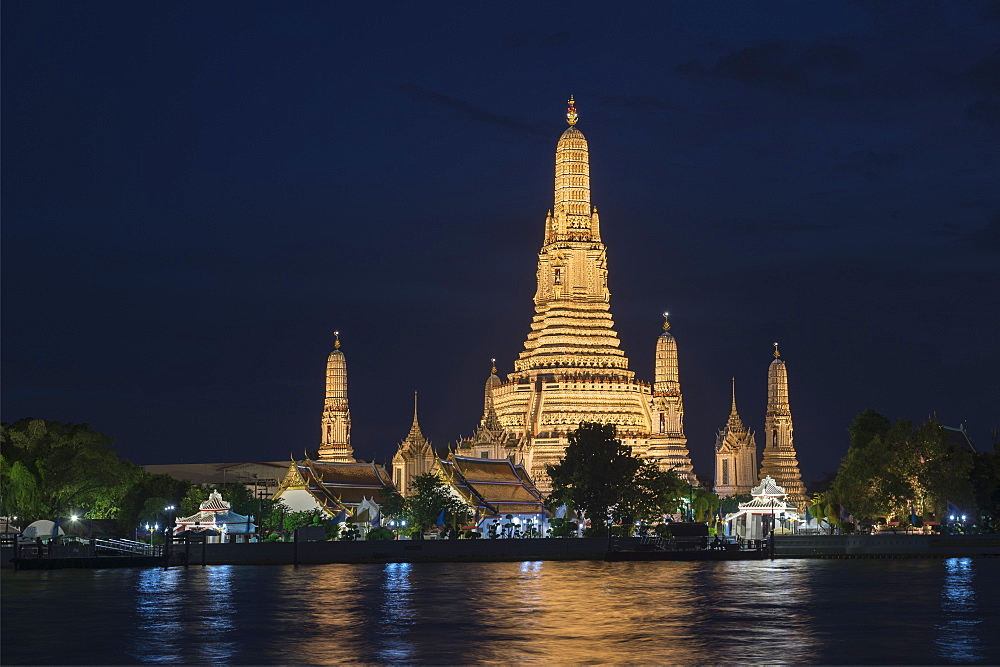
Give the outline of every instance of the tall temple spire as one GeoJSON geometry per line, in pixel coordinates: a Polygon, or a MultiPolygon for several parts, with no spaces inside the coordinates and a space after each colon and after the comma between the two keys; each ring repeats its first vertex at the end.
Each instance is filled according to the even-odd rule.
{"type": "Polygon", "coordinates": [[[345,356],[340,349],[339,331],[334,331],[335,340],[334,349],[328,357],[326,372],[326,387],[324,407],[321,419],[321,443],[318,456],[321,461],[338,462],[355,462],[353,449],[350,440],[350,430],[351,424],[347,393],[347,369],[345,356]]]}
{"type": "Polygon", "coordinates": [[[393,480],[398,491],[405,496],[409,491],[412,480],[415,476],[429,472],[433,469],[436,459],[432,445],[425,437],[420,428],[418,418],[418,392],[414,391],[413,402],[413,417],[410,429],[405,439],[401,441],[397,451],[392,460],[393,480]]]}
{"type": "Polygon", "coordinates": [[[414,390],[413,401],[414,406],[413,409],[413,418],[410,430],[406,439],[415,440],[426,440],[421,431],[418,420],[418,392],[414,390]]]}
{"type": "Polygon", "coordinates": [[[610,311],[606,249],[602,242],[598,214],[591,201],[589,146],[579,127],[575,99],[570,98],[566,118],[569,125],[560,136],[555,150],[553,207],[545,219],[543,243],[538,255],[534,301],[535,314],[523,348],[505,382],[492,390],[497,416],[510,438],[515,438],[524,463],[541,491],[549,490],[545,466],[562,460],[568,433],[584,422],[600,421],[616,425],[618,435],[640,455],[652,423],[649,385],[637,382],[620,344],[610,311]]]}
{"type": "Polygon", "coordinates": [[[697,484],[689,454],[683,423],[684,411],[679,374],[677,341],[670,332],[671,326],[668,312],[663,312],[664,321],[661,333],[656,340],[654,382],[652,396],[652,432],[645,455],[649,459],[657,461],[662,470],[672,469],[691,484],[697,484]]]}
{"type": "Polygon", "coordinates": [[[794,445],[792,417],[790,407],[786,362],[781,358],[777,342],[774,342],[774,357],[768,369],[768,400],[765,418],[765,431],[766,441],[759,478],[772,477],[778,485],[784,488],[788,494],[788,500],[801,507],[806,501],[804,486],[802,482],[794,445]]]}
{"type": "Polygon", "coordinates": [[[717,432],[715,447],[716,471],[713,491],[721,497],[748,493],[757,484],[757,450],[754,434],[747,428],[738,414],[735,391],[735,379],[733,376],[732,384],[731,411],[724,428],[717,432]]]}
{"type": "Polygon", "coordinates": [[[654,381],[654,395],[680,391],[679,381],[677,344],[670,330],[669,313],[664,312],[663,333],[659,336],[656,347],[654,381]]]}

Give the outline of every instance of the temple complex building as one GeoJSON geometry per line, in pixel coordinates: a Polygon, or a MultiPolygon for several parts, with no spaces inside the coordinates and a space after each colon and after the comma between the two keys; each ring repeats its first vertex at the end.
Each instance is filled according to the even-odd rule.
{"type": "Polygon", "coordinates": [[[806,498],[794,446],[792,417],[790,409],[787,372],[785,361],[781,359],[777,341],[774,345],[774,359],[770,365],[768,373],[768,400],[765,421],[765,430],[766,442],[759,479],[770,477],[785,490],[789,501],[800,507],[804,507],[806,498]]]}
{"type": "Polygon", "coordinates": [[[321,421],[321,441],[318,458],[322,461],[327,462],[354,463],[355,459],[350,440],[350,414],[347,395],[347,373],[346,360],[340,348],[339,332],[334,332],[335,336],[334,349],[328,357],[326,371],[326,394],[321,421]]]}
{"type": "MultiPolygon", "coordinates": [[[[526,339],[506,378],[498,375],[495,361],[485,384],[482,416],[471,438],[462,439],[449,449],[455,456],[485,460],[509,460],[524,470],[542,495],[552,490],[546,467],[563,459],[569,434],[585,422],[615,425],[618,438],[638,456],[680,476],[692,485],[701,485],[693,470],[684,423],[684,404],[680,381],[678,345],[668,314],[655,344],[654,383],[638,380],[620,343],[610,309],[609,265],[598,213],[591,200],[589,144],[577,125],[578,113],[571,97],[566,117],[569,125],[558,139],[555,154],[553,206],[545,217],[542,242],[537,258],[534,313],[526,339]]],[[[798,504],[805,498],[793,445],[784,362],[777,358],[771,370],[764,469],[759,471],[755,437],[736,412],[735,393],[730,418],[715,439],[715,490],[722,495],[747,494],[763,476],[770,475],[788,490],[789,499],[798,504]]],[[[393,458],[393,482],[405,495],[415,475],[442,469],[438,456],[421,433],[415,415],[412,427],[393,458]]]]}
{"type": "Polygon", "coordinates": [[[724,519],[727,526],[727,534],[747,539],[762,539],[770,533],[785,534],[792,533],[799,522],[797,506],[788,500],[786,490],[779,485],[770,476],[764,476],[758,485],[751,490],[752,500],[740,503],[737,511],[728,515],[724,519]]]}
{"type": "Polygon", "coordinates": [[[413,420],[409,431],[406,437],[399,445],[398,449],[392,460],[393,480],[396,490],[403,495],[408,495],[414,478],[419,475],[430,472],[435,468],[438,458],[430,442],[424,436],[419,426],[417,410],[417,393],[414,391],[414,407],[413,420]]]}
{"type": "Polygon", "coordinates": [[[614,423],[619,437],[638,454],[644,455],[652,424],[652,389],[648,383],[637,381],[619,342],[610,311],[610,293],[608,287],[608,264],[597,209],[591,205],[588,142],[576,126],[578,114],[571,98],[567,116],[568,125],[557,143],[555,159],[554,205],[545,220],[543,242],[538,258],[534,301],[535,313],[523,349],[506,381],[493,388],[494,405],[501,426],[513,437],[508,447],[543,491],[551,489],[545,466],[560,461],[568,442],[567,435],[582,422],[614,423]]]}
{"type": "Polygon", "coordinates": [[[735,379],[733,379],[733,387],[731,411],[725,427],[717,433],[715,448],[716,471],[715,475],[714,492],[722,498],[734,495],[749,494],[758,481],[756,441],[753,434],[744,424],[737,411],[735,391],[735,379]]]}

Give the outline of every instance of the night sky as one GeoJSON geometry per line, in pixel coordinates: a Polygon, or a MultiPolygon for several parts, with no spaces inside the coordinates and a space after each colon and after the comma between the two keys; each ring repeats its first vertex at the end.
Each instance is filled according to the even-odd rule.
{"type": "Polygon", "coordinates": [[[413,390],[419,390],[423,432],[440,448],[474,432],[492,357],[508,373],[530,326],[536,259],[552,194],[553,160],[569,94],[574,94],[591,152],[592,193],[608,249],[612,313],[633,371],[650,381],[661,312],[669,309],[679,347],[686,429],[696,473],[712,475],[714,437],[729,413],[730,377],[735,375],[740,412],[762,447],[767,371],[775,339],[788,365],[796,445],[806,483],[835,470],[847,447],[847,428],[856,412],[873,407],[893,418],[966,422],[977,448],[991,449],[990,429],[1000,422],[1000,2],[691,3],[443,3],[353,4],[291,1],[262,12],[235,3],[194,6],[6,1],[2,8],[3,422],[28,417],[86,423],[115,437],[121,455],[140,463],[282,460],[318,447],[326,358],[339,328],[347,361],[356,456],[388,460],[410,427],[413,390]]]}

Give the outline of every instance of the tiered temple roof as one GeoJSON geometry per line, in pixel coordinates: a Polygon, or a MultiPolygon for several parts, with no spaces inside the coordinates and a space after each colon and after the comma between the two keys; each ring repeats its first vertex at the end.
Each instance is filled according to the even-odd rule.
{"type": "Polygon", "coordinates": [[[294,491],[306,491],[312,498],[318,507],[332,516],[345,509],[349,515],[368,498],[379,504],[384,502],[386,490],[394,488],[384,468],[374,463],[330,463],[306,459],[292,462],[275,498],[279,499],[294,491]]]}
{"type": "Polygon", "coordinates": [[[535,487],[523,466],[514,464],[508,459],[485,459],[450,455],[447,460],[441,461],[441,470],[452,486],[477,512],[480,519],[502,517],[508,514],[547,514],[542,503],[542,495],[535,487]]]}

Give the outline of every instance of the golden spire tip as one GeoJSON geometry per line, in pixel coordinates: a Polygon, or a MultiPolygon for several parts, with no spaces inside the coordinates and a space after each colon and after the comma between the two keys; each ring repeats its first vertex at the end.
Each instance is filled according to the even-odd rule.
{"type": "Polygon", "coordinates": [[[497,371],[497,369],[495,365],[496,361],[496,359],[495,358],[491,358],[491,374],[495,375],[497,371]]]}
{"type": "Polygon", "coordinates": [[[774,348],[774,352],[773,355],[776,359],[781,357],[780,356],[779,345],[778,341],[773,343],[774,348]]]}
{"type": "Polygon", "coordinates": [[[665,322],[664,320],[663,329],[665,331],[669,331],[671,326],[669,320],[669,313],[664,311],[663,315],[665,322]]]}
{"type": "Polygon", "coordinates": [[[578,114],[575,105],[574,95],[571,95],[567,103],[568,104],[566,118],[567,116],[567,121],[570,126],[575,126],[578,120],[578,114]]]}
{"type": "Polygon", "coordinates": [[[335,339],[335,349],[340,349],[341,345],[339,338],[339,331],[334,331],[335,339]]]}

